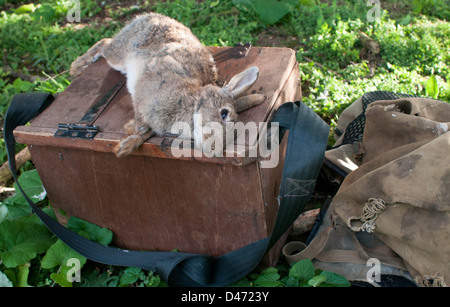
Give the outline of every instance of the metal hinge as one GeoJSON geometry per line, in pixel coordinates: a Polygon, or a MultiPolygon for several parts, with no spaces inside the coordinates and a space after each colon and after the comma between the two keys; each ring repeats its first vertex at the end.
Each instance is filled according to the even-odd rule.
{"type": "Polygon", "coordinates": [[[92,126],[84,124],[58,124],[58,129],[54,135],[55,137],[59,137],[72,138],[81,139],[92,140],[98,132],[98,126],[92,126]]]}
{"type": "Polygon", "coordinates": [[[58,124],[58,128],[54,135],[56,137],[72,138],[88,140],[92,140],[99,131],[99,127],[93,124],[123,86],[126,83],[123,80],[118,82],[106,93],[97,101],[93,104],[87,112],[82,118],[79,123],[62,123],[58,124]]]}

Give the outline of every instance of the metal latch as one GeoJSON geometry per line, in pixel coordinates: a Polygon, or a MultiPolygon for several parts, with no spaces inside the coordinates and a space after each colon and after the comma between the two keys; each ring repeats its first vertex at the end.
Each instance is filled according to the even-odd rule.
{"type": "Polygon", "coordinates": [[[54,136],[57,137],[73,138],[82,139],[92,140],[98,132],[98,126],[92,126],[84,124],[58,124],[58,129],[55,134],[54,136]]]}

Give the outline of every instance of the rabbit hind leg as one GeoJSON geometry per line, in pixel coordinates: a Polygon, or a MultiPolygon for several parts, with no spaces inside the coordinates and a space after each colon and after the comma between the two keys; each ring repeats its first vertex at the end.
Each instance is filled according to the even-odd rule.
{"type": "Polygon", "coordinates": [[[124,125],[125,131],[126,133],[130,135],[134,134],[138,134],[143,131],[150,130],[152,130],[146,126],[142,120],[138,117],[135,118],[130,120],[124,125]]]}
{"type": "Polygon", "coordinates": [[[129,136],[121,141],[114,147],[113,151],[118,158],[123,157],[128,155],[132,152],[138,148],[150,137],[155,135],[155,133],[150,127],[142,126],[136,133],[129,136]]]}
{"type": "Polygon", "coordinates": [[[79,57],[71,64],[70,73],[71,76],[78,76],[85,69],[91,64],[99,59],[103,54],[103,50],[111,44],[111,38],[106,38],[101,40],[92,46],[86,53],[79,57]]]}

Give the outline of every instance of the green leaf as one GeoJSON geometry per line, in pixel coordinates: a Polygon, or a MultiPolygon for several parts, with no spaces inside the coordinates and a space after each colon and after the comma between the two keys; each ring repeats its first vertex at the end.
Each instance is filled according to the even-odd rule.
{"type": "Polygon", "coordinates": [[[6,220],[6,218],[8,214],[8,210],[7,206],[2,203],[0,203],[0,223],[5,220],[6,220]]]}
{"type": "Polygon", "coordinates": [[[439,90],[436,78],[434,75],[431,75],[431,76],[428,80],[425,87],[427,95],[427,96],[437,99],[437,98],[439,94],[439,90]]]}
{"type": "Polygon", "coordinates": [[[218,5],[220,1],[221,0],[216,0],[218,1],[214,1],[210,3],[210,8],[212,8],[218,5]]]}
{"type": "Polygon", "coordinates": [[[45,269],[50,269],[56,266],[67,266],[68,259],[75,258],[80,261],[80,269],[86,262],[86,258],[80,255],[75,251],[60,240],[57,240],[47,251],[41,262],[41,267],[45,269]]]}
{"type": "Polygon", "coordinates": [[[300,281],[308,281],[312,278],[313,278],[315,274],[314,267],[310,259],[303,259],[293,264],[289,272],[289,276],[297,278],[300,281]]]}
{"type": "Polygon", "coordinates": [[[408,13],[407,15],[400,19],[399,24],[403,25],[407,25],[411,22],[412,18],[411,17],[408,13]]]}
{"type": "Polygon", "coordinates": [[[107,272],[106,271],[100,272],[96,270],[91,270],[93,271],[88,272],[85,274],[83,274],[82,287],[113,287],[117,286],[119,277],[117,276],[112,276],[107,272]]]}
{"type": "Polygon", "coordinates": [[[31,4],[24,4],[13,11],[17,14],[25,14],[33,12],[35,9],[35,7],[33,3],[29,3],[31,4]]]}
{"type": "MultiPolygon", "coordinates": [[[[18,180],[20,184],[26,195],[30,198],[35,202],[44,200],[47,194],[42,184],[42,182],[36,169],[31,170],[22,173],[18,180]]],[[[24,204],[28,205],[25,199],[22,195],[17,185],[15,183],[14,186],[17,192],[16,195],[5,200],[5,204],[19,204],[24,205],[24,204]]]]}
{"type": "Polygon", "coordinates": [[[28,216],[32,214],[32,210],[30,206],[27,204],[20,204],[14,203],[16,204],[4,204],[4,206],[7,210],[5,220],[9,220],[16,219],[21,217],[28,216]]]}
{"type": "Polygon", "coordinates": [[[326,276],[326,281],[320,286],[335,287],[350,287],[351,283],[344,277],[343,276],[333,272],[327,271],[323,271],[320,275],[326,276]]]}
{"type": "Polygon", "coordinates": [[[276,274],[278,274],[278,269],[274,267],[269,267],[267,268],[260,273],[260,275],[276,274]]]}
{"type": "Polygon", "coordinates": [[[35,216],[30,216],[8,221],[10,220],[5,221],[0,224],[0,251],[2,263],[7,267],[15,267],[19,265],[22,265],[28,262],[39,254],[44,252],[53,244],[55,240],[52,233],[41,223],[37,221],[35,216]]]}
{"type": "Polygon", "coordinates": [[[286,284],[286,287],[298,287],[299,285],[299,283],[298,278],[291,276],[289,277],[288,277],[285,284],[286,284]]]}
{"type": "Polygon", "coordinates": [[[312,286],[313,287],[317,287],[325,281],[327,280],[327,279],[326,275],[318,275],[313,277],[308,281],[308,285],[312,286]]]}
{"type": "Polygon", "coordinates": [[[83,220],[76,217],[70,217],[68,222],[67,227],[74,231],[78,233],[82,232],[87,233],[90,239],[100,244],[107,245],[111,243],[113,235],[112,231],[106,228],[103,228],[89,222],[83,220]]]}
{"type": "Polygon", "coordinates": [[[24,81],[20,78],[18,78],[13,82],[13,86],[17,91],[22,92],[26,92],[30,91],[33,86],[34,86],[33,83],[32,83],[28,81],[24,81]]]}
{"type": "Polygon", "coordinates": [[[156,287],[160,286],[161,282],[161,279],[159,275],[153,275],[152,271],[151,273],[145,282],[145,286],[148,287],[156,287]]]}
{"type": "Polygon", "coordinates": [[[258,16],[260,17],[264,24],[268,25],[276,23],[278,21],[293,9],[296,4],[298,4],[298,0],[249,0],[258,16]]]}
{"type": "Polygon", "coordinates": [[[228,286],[231,287],[250,287],[252,286],[252,282],[247,279],[247,277],[244,277],[239,280],[228,286]]]}
{"type": "Polygon", "coordinates": [[[260,276],[256,279],[254,283],[256,287],[277,287],[281,285],[281,283],[279,280],[280,276],[278,273],[278,269],[271,267],[268,268],[261,272],[260,276]]]}
{"type": "Polygon", "coordinates": [[[63,287],[72,287],[72,282],[68,281],[67,275],[68,271],[74,267],[68,264],[70,259],[78,259],[79,263],[79,270],[83,267],[87,259],[79,254],[60,240],[57,240],[48,250],[41,262],[41,267],[45,269],[50,269],[57,266],[61,266],[60,267],[59,273],[55,273],[51,274],[51,279],[63,287]]]}
{"type": "Polygon", "coordinates": [[[126,268],[120,278],[120,286],[123,286],[132,284],[139,280],[139,279],[143,277],[143,273],[141,269],[139,268],[129,267],[131,268],[126,268]]]}
{"type": "Polygon", "coordinates": [[[51,22],[57,19],[57,16],[55,8],[54,8],[49,4],[45,3],[38,7],[32,14],[32,18],[39,21],[41,19],[45,22],[51,22]]]}
{"type": "Polygon", "coordinates": [[[62,287],[72,287],[73,285],[73,283],[68,280],[67,275],[67,274],[70,269],[70,267],[66,266],[62,266],[60,271],[57,273],[52,273],[50,276],[50,278],[62,287]]]}

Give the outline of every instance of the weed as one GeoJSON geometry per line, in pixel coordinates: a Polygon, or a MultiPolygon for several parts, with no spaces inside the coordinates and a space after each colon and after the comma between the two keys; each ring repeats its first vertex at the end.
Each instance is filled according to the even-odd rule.
{"type": "Polygon", "coordinates": [[[294,263],[288,267],[281,265],[278,268],[270,267],[257,274],[251,274],[231,285],[231,286],[242,287],[350,287],[350,282],[340,275],[329,271],[315,270],[312,261],[308,259],[304,259],[294,263]]]}
{"type": "MultiPolygon", "coordinates": [[[[276,35],[293,37],[288,46],[296,50],[302,81],[303,101],[333,127],[343,109],[367,91],[382,90],[419,95],[450,101],[450,24],[448,20],[450,13],[446,0],[381,1],[382,7],[380,18],[372,22],[368,21],[366,1],[354,0],[269,0],[197,1],[193,0],[151,1],[133,1],[132,6],[126,2],[103,1],[101,5],[91,0],[81,1],[81,22],[68,22],[66,15],[72,4],[69,0],[43,0],[25,4],[21,1],[0,1],[5,10],[0,13],[0,25],[2,53],[0,60],[0,119],[2,119],[13,96],[18,93],[37,91],[55,93],[63,91],[72,81],[67,72],[72,61],[102,38],[113,36],[126,21],[136,14],[148,11],[154,11],[173,17],[192,29],[204,45],[231,46],[240,41],[259,42],[258,38],[268,31],[276,35]],[[380,44],[379,58],[372,64],[362,54],[358,34],[361,30],[380,44]],[[369,77],[369,67],[374,63],[374,74],[369,77]]],[[[166,286],[155,273],[136,268],[124,268],[99,265],[88,261],[57,240],[39,221],[21,196],[17,195],[0,202],[0,286],[166,286]],[[78,259],[82,274],[80,283],[68,281],[66,277],[70,269],[67,259],[78,259]]],[[[305,260],[288,267],[282,265],[257,273],[253,273],[233,285],[240,286],[349,286],[342,277],[329,272],[314,271],[311,263],[305,260]]],[[[27,165],[19,179],[28,195],[33,195],[48,214],[53,214],[38,175],[32,164],[27,165]]],[[[106,229],[72,218],[68,227],[103,244],[109,244],[112,234],[106,229]]],[[[6,155],[3,139],[0,143],[0,161],[5,163],[6,155]]]]}

